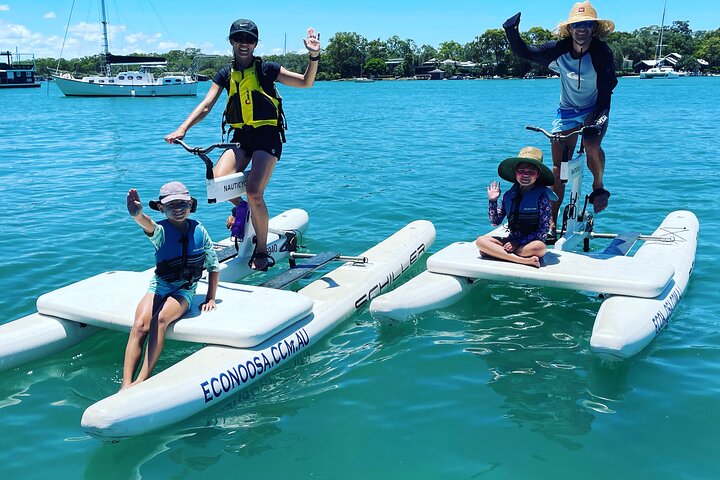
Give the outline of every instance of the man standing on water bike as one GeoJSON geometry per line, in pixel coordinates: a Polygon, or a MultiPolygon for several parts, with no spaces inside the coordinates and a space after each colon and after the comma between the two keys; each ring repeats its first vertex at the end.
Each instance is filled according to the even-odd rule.
{"type": "MultiPolygon", "coordinates": [[[[593,190],[589,198],[597,214],[607,207],[610,192],[604,188],[603,179],[605,156],[601,143],[607,129],[612,90],[617,84],[612,52],[605,41],[599,40],[613,31],[615,26],[611,20],[597,19],[597,12],[590,2],[574,3],[567,21],[559,23],[557,30],[561,40],[548,42],[540,45],[527,45],[519,34],[520,12],[508,19],[503,26],[513,52],[520,57],[555,69],[560,73],[561,88],[560,103],[552,132],[566,134],[575,131],[584,126],[595,126],[599,128],[584,131],[582,140],[587,156],[587,164],[593,176],[593,190]]],[[[553,188],[559,199],[554,202],[550,230],[551,235],[555,236],[555,225],[564,194],[565,187],[560,178],[560,165],[563,153],[562,145],[552,141],[553,170],[556,178],[553,188]]],[[[568,151],[574,151],[577,136],[567,140],[568,151]]]]}
{"type": "MultiPolygon", "coordinates": [[[[274,259],[267,253],[268,212],[263,195],[277,162],[281,156],[284,139],[284,118],[281,99],[275,88],[276,81],[288,86],[307,88],[312,86],[316,76],[320,54],[319,35],[310,27],[303,41],[310,55],[308,66],[304,75],[289,71],[275,62],[267,62],[253,55],[258,43],[258,28],[251,20],[239,19],[230,26],[229,40],[233,50],[233,62],[219,71],[215,76],[206,97],[191,113],[178,129],[164,138],[169,143],[183,139],[189,129],[206,117],[212,109],[224,88],[228,93],[228,100],[223,119],[223,134],[227,123],[234,132],[231,142],[241,144],[238,148],[229,149],[224,152],[212,171],[216,178],[243,171],[252,162],[246,185],[247,198],[251,208],[251,219],[256,235],[256,247],[250,262],[250,268],[263,271],[274,265],[274,259]]],[[[229,230],[235,221],[234,213],[226,221],[229,230]]],[[[244,202],[240,197],[230,201],[237,206],[244,202]]]]}

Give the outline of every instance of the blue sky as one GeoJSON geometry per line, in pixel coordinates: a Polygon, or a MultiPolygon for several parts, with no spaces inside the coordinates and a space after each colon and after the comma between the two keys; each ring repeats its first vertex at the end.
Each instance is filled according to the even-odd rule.
{"type": "MultiPolygon", "coordinates": [[[[165,52],[172,49],[199,48],[205,53],[230,53],[226,38],[229,25],[237,18],[250,18],[258,24],[260,31],[259,54],[282,53],[286,35],[288,51],[304,51],[301,40],[310,25],[320,32],[323,45],[337,32],[352,31],[371,39],[386,39],[393,35],[414,40],[418,46],[427,44],[437,47],[442,41],[455,40],[463,45],[490,28],[499,28],[505,19],[518,11],[523,12],[521,29],[539,26],[551,29],[567,16],[573,1],[465,0],[364,0],[352,3],[335,0],[237,2],[205,0],[106,0],[110,29],[110,51],[117,54],[133,52],[165,52]]],[[[0,49],[32,53],[39,57],[59,57],[74,0],[0,0],[0,49]]],[[[75,0],[63,54],[66,59],[100,52],[99,0],[75,0]]],[[[660,23],[664,0],[598,0],[593,3],[600,17],[615,21],[617,30],[630,31],[640,27],[660,23]]],[[[720,28],[720,10],[714,0],[668,0],[666,25],[675,20],[689,20],[692,30],[712,30],[720,28]]]]}

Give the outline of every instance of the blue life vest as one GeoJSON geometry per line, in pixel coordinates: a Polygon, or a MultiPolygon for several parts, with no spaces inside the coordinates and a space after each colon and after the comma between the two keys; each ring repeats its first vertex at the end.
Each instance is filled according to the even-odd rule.
{"type": "Polygon", "coordinates": [[[543,196],[547,196],[548,187],[542,186],[535,186],[529,191],[521,194],[519,184],[515,183],[512,188],[503,195],[503,205],[507,215],[510,232],[521,236],[525,236],[537,230],[540,224],[540,201],[543,196]]]}
{"type": "Polygon", "coordinates": [[[185,280],[188,286],[198,281],[202,276],[205,260],[204,239],[202,228],[198,228],[198,221],[187,219],[188,227],[185,233],[178,231],[168,219],[157,222],[164,227],[165,240],[163,244],[155,253],[156,263],[155,273],[160,279],[172,283],[185,280]]]}

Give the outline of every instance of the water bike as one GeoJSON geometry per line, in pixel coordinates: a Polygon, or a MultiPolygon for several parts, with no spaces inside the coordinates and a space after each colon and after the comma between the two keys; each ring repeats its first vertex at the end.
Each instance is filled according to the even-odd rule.
{"type": "MultiPolygon", "coordinates": [[[[571,160],[565,140],[592,127],[586,127],[566,135],[548,133],[542,128],[527,126],[529,130],[542,133],[553,142],[561,142],[564,151],[561,166],[561,180],[572,185],[569,200],[563,211],[561,228],[556,242],[547,251],[540,269],[481,256],[473,241],[452,243],[428,258],[426,270],[399,287],[374,299],[369,310],[374,317],[386,322],[397,322],[430,310],[444,308],[455,303],[487,280],[509,282],[600,293],[605,298],[596,316],[590,341],[592,351],[604,359],[612,361],[630,357],[641,351],[668,323],[670,317],[687,285],[694,263],[699,225],[696,215],[689,211],[675,211],[669,214],[651,235],[630,232],[618,234],[596,234],[593,216],[587,209],[589,197],[582,194],[584,159],[583,145],[571,160]],[[610,244],[600,252],[590,252],[590,240],[600,238],[611,240],[610,244]],[[643,242],[636,251],[632,250],[637,241],[643,242]],[[570,251],[582,246],[582,252],[570,251]]],[[[497,237],[507,237],[507,225],[495,229],[489,233],[497,237]]]]}
{"type": "MultiPolygon", "coordinates": [[[[308,227],[308,215],[304,210],[293,209],[271,219],[268,247],[277,260],[288,257],[293,265],[278,276],[256,286],[235,282],[250,273],[248,249],[235,247],[235,239],[228,238],[217,244],[221,263],[220,280],[216,294],[217,310],[200,314],[199,307],[207,290],[206,279],[200,280],[193,304],[186,314],[167,329],[166,338],[205,344],[200,350],[147,380],[90,405],[83,414],[81,424],[86,433],[103,440],[114,441],[138,435],[175,423],[227,400],[305,352],[321,338],[358,310],[366,307],[371,299],[384,291],[424,254],[436,237],[432,223],[420,220],[412,222],[358,256],[346,256],[331,252],[312,254],[297,251],[297,235],[308,227]],[[342,265],[296,291],[291,289],[302,278],[335,260],[342,265]]],[[[37,301],[37,312],[0,326],[0,371],[70,348],[104,328],[129,333],[133,322],[135,305],[145,293],[154,268],[143,272],[116,271],[106,272],[42,295],[37,301]]],[[[253,228],[249,225],[240,244],[252,245],[253,228]]],[[[199,151],[221,148],[226,144],[218,144],[199,151]]],[[[245,191],[242,187],[235,190],[236,196],[245,191]]],[[[118,350],[118,365],[122,360],[122,352],[118,350]]],[[[214,186],[227,179],[218,178],[214,186]]]]}

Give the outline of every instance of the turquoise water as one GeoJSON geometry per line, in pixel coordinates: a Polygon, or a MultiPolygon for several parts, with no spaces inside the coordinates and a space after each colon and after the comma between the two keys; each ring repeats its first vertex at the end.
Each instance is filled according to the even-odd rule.
{"type": "MultiPolygon", "coordinates": [[[[718,312],[720,280],[711,273],[720,255],[720,215],[713,212],[720,175],[716,144],[720,79],[708,77],[649,82],[622,78],[614,96],[610,130],[604,142],[607,155],[606,187],[613,192],[609,209],[596,217],[597,231],[653,231],[670,210],[692,209],[702,224],[694,274],[668,328],[635,358],[610,366],[591,354],[588,339],[600,300],[577,292],[491,284],[454,306],[393,327],[377,323],[365,310],[350,318],[292,365],[276,372],[250,393],[169,428],[117,444],[104,444],[86,436],[79,425],[84,408],[118,389],[126,335],[106,331],[63,353],[0,374],[0,470],[5,478],[399,478],[718,478],[720,463],[715,454],[720,418],[720,317],[718,312]]],[[[560,90],[556,80],[318,83],[312,90],[282,89],[290,125],[285,151],[266,193],[271,215],[296,206],[308,210],[312,222],[304,242],[313,250],[333,249],[357,255],[413,219],[430,219],[438,231],[432,252],[453,241],[471,239],[488,230],[485,185],[496,177],[497,163],[529,143],[550,149],[539,135],[522,129],[527,123],[549,127],[560,90]]],[[[124,208],[125,192],[135,186],[145,202],[155,196],[162,182],[181,179],[202,202],[196,215],[215,239],[223,238],[228,207],[204,204],[203,167],[198,159],[161,140],[185,118],[199,98],[134,99],[64,98],[53,84],[33,91],[0,91],[3,122],[0,127],[1,271],[0,324],[31,313],[40,294],[109,269],[144,270],[153,264],[152,249],[124,208]]],[[[191,145],[205,145],[219,140],[220,107],[186,138],[191,145]]],[[[169,341],[157,368],[164,369],[196,350],[194,345],[169,341]]]]}

